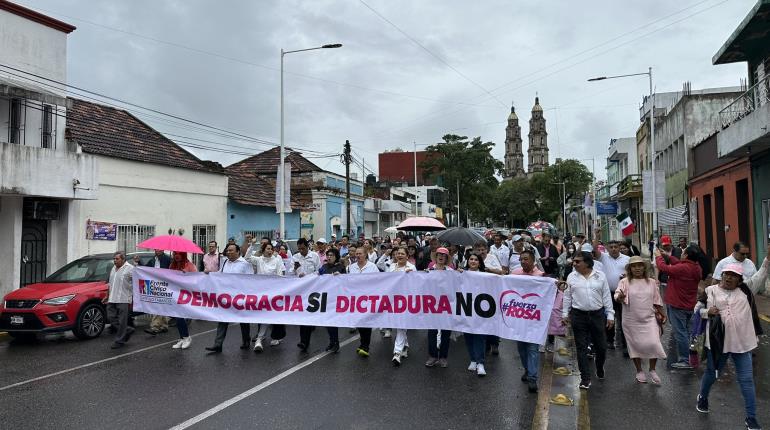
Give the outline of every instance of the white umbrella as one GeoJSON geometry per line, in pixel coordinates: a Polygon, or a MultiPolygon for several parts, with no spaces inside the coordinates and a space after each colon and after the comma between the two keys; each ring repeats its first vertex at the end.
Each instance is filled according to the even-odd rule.
{"type": "Polygon", "coordinates": [[[398,231],[396,226],[392,226],[385,229],[384,232],[390,234],[396,234],[398,231]]]}

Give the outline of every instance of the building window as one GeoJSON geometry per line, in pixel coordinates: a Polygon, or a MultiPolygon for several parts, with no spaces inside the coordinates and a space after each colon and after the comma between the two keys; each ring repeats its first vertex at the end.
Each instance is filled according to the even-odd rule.
{"type": "MultiPolygon", "coordinates": [[[[208,243],[216,240],[216,225],[195,225],[194,223],[192,230],[192,237],[194,242],[205,252],[207,252],[208,243]]],[[[202,256],[198,254],[194,254],[191,259],[197,266],[202,256]]]]}
{"type": "Polygon", "coordinates": [[[117,238],[118,246],[117,250],[126,253],[137,252],[137,245],[143,241],[155,236],[155,225],[118,225],[118,233],[117,238]]]}
{"type": "Polygon", "coordinates": [[[42,137],[41,144],[42,148],[55,148],[53,138],[53,107],[50,105],[44,105],[43,108],[42,119],[41,123],[42,137]]]}
{"type": "Polygon", "coordinates": [[[16,98],[10,100],[9,121],[9,143],[20,144],[21,142],[22,109],[21,100],[16,98]]]}

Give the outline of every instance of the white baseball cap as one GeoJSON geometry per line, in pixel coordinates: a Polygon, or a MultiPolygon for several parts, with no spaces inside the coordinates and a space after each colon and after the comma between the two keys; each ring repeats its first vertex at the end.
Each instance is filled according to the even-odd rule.
{"type": "Polygon", "coordinates": [[[593,252],[593,246],[589,243],[584,243],[581,247],[580,251],[585,252],[593,252]]]}
{"type": "Polygon", "coordinates": [[[326,244],[327,242],[325,238],[320,238],[315,241],[318,243],[326,244]]]}

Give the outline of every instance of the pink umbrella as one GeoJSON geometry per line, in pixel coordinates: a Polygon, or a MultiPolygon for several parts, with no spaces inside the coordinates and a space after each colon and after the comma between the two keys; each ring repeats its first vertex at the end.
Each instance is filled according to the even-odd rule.
{"type": "Polygon", "coordinates": [[[445,230],[446,228],[441,222],[434,218],[426,217],[410,217],[399,224],[397,228],[398,230],[413,231],[432,231],[445,230]]]}
{"type": "Polygon", "coordinates": [[[198,254],[204,254],[204,252],[193,242],[180,236],[172,235],[160,235],[162,236],[157,236],[144,241],[137,245],[137,247],[149,249],[157,249],[169,251],[186,252],[198,254]]]}

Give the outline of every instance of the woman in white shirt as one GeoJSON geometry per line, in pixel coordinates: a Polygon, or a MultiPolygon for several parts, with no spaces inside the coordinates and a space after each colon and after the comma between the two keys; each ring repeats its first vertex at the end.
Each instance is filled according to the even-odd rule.
{"type": "MultiPolygon", "coordinates": [[[[392,362],[394,366],[398,367],[401,363],[401,359],[408,357],[408,350],[409,346],[407,336],[407,329],[397,329],[394,346],[392,362]]],[[[400,247],[393,252],[395,261],[390,266],[388,272],[410,272],[416,270],[415,266],[408,261],[407,252],[406,248],[400,247]]]]}
{"type": "MultiPolygon", "coordinates": [[[[283,259],[278,255],[274,253],[274,249],[272,243],[264,243],[261,248],[261,257],[253,257],[250,261],[256,268],[256,273],[260,275],[270,275],[283,276],[285,273],[285,267],[283,259]]],[[[259,324],[259,328],[255,343],[253,348],[254,352],[262,352],[264,348],[263,344],[269,324],[259,324]]],[[[271,346],[276,346],[281,343],[281,339],[273,339],[269,342],[271,346]]]]}

